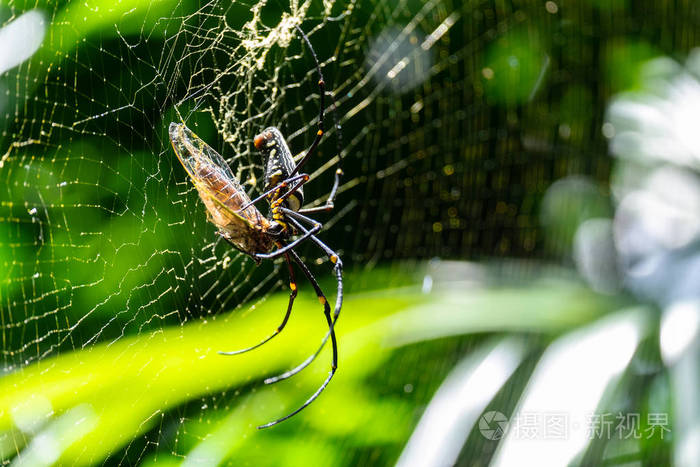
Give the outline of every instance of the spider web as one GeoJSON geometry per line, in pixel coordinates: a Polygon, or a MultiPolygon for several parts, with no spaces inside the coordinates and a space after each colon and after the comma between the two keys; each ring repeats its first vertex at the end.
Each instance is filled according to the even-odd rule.
{"type": "MultiPolygon", "coordinates": [[[[43,16],[43,44],[31,58],[0,74],[0,328],[3,372],[9,373],[52,356],[231,312],[245,313],[287,285],[283,264],[268,262],[258,267],[217,238],[193,187],[172,152],[166,131],[170,121],[183,121],[205,141],[220,152],[250,195],[259,193],[262,170],[260,158],[252,149],[252,137],[270,124],[280,127],[295,155],[309,147],[317,128],[318,102],[317,74],[312,58],[293,28],[300,24],[314,46],[337,109],[328,108],[327,135],[308,168],[313,178],[305,189],[307,204],[320,205],[328,195],[341,154],[345,173],[334,212],[324,219],[324,238],[352,268],[370,268],[383,261],[410,258],[528,255],[538,242],[533,198],[545,190],[543,171],[551,167],[551,156],[528,162],[510,159],[522,142],[510,128],[526,116],[509,109],[494,111],[485,95],[483,50],[515,31],[527,38],[529,19],[550,14],[536,1],[517,6],[505,2],[432,0],[427,2],[397,1],[188,2],[172,1],[115,4],[15,2],[0,6],[0,19],[5,27],[32,10],[43,16]]],[[[545,54],[526,92],[534,95],[547,60],[545,54]]],[[[320,251],[301,249],[311,263],[325,262],[320,251]]],[[[529,148],[537,153],[537,140],[529,148]]]]}

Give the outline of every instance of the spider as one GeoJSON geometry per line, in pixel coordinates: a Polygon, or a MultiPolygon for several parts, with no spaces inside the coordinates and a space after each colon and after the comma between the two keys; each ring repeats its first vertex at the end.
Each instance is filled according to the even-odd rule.
{"type": "Polygon", "coordinates": [[[274,332],[253,346],[230,352],[218,352],[223,355],[235,355],[250,351],[265,344],[282,331],[289,319],[297,293],[297,288],[292,262],[299,267],[313,288],[323,308],[328,330],[317,350],[298,366],[280,375],[266,379],[264,384],[271,384],[293,376],[310,364],[322,350],[330,337],[332,347],[332,362],[328,376],[316,391],[297,409],[283,417],[257,427],[261,429],[275,425],[295,415],[312,403],[326,387],[338,368],[338,348],[334,328],[342,306],[343,293],[342,262],[338,254],[316,237],[322,225],[304,214],[331,211],[343,171],[338,167],[331,191],[324,205],[311,208],[303,208],[303,185],[309,181],[309,175],[300,171],[310,159],[324,135],[325,85],[319,61],[309,39],[299,27],[295,27],[310,50],[316,66],[320,99],[317,134],[305,155],[296,163],[281,132],[276,127],[268,127],[254,138],[254,147],[263,154],[264,172],[263,194],[251,201],[222,157],[182,123],[170,123],[169,134],[174,151],[194,184],[207,210],[208,219],[218,228],[218,234],[235,248],[248,255],[258,264],[263,260],[284,257],[290,278],[290,294],[286,312],[281,322],[274,332]],[[337,296],[333,314],[324,293],[312,273],[294,249],[308,239],[323,250],[332,264],[337,283],[337,296]],[[266,218],[254,205],[262,199],[268,199],[269,214],[266,218]]]}

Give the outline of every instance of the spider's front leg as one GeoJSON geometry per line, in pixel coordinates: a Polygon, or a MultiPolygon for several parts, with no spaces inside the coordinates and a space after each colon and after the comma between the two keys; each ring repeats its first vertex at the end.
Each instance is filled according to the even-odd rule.
{"type": "MultiPolygon", "coordinates": [[[[315,138],[306,153],[296,165],[289,175],[293,176],[300,171],[315,151],[325,133],[324,124],[325,110],[325,100],[326,94],[325,81],[318,58],[312,45],[308,37],[297,24],[295,28],[299,33],[309,49],[314,60],[319,78],[318,83],[320,101],[319,104],[318,129],[315,138]]],[[[325,203],[321,206],[303,209],[298,210],[302,213],[309,213],[326,212],[332,210],[334,206],[334,201],[343,171],[339,167],[335,172],[335,178],[333,187],[325,203]]],[[[333,103],[332,108],[335,116],[336,108],[332,93],[330,96],[333,103]]],[[[336,123],[335,127],[339,132],[340,126],[336,119],[336,123]]],[[[342,160],[339,146],[339,160],[342,160]]]]}
{"type": "Polygon", "coordinates": [[[300,34],[310,51],[316,66],[317,72],[319,76],[318,84],[320,97],[320,101],[318,121],[318,129],[314,140],[304,156],[302,158],[296,165],[289,175],[293,176],[300,171],[315,151],[324,134],[325,93],[325,81],[323,76],[318,58],[308,38],[298,25],[295,25],[295,28],[300,34]]]}

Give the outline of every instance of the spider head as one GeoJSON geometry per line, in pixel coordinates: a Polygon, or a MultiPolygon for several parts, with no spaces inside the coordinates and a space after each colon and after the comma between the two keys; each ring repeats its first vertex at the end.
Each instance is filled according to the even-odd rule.
{"type": "Polygon", "coordinates": [[[254,140],[253,140],[255,148],[260,151],[265,155],[269,155],[274,150],[279,151],[281,147],[283,151],[286,147],[286,143],[280,130],[275,127],[268,127],[259,134],[255,136],[254,140]]]}
{"type": "Polygon", "coordinates": [[[264,149],[266,142],[268,136],[266,132],[263,132],[263,133],[256,135],[254,139],[254,144],[255,148],[259,151],[261,151],[264,149]]]}

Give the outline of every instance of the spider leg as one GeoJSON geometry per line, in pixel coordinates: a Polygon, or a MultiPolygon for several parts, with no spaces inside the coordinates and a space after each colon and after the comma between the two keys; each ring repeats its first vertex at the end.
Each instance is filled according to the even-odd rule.
{"type": "Polygon", "coordinates": [[[293,170],[289,175],[292,176],[296,174],[306,163],[314,152],[320,141],[324,133],[325,92],[325,83],[317,56],[308,38],[298,25],[295,25],[295,28],[300,34],[310,51],[314,60],[319,76],[318,87],[319,85],[320,100],[318,130],[315,138],[307,152],[297,164],[293,170]]]}
{"type": "Polygon", "coordinates": [[[308,181],[308,175],[307,177],[299,181],[286,192],[282,195],[273,199],[271,203],[271,207],[280,206],[284,200],[285,200],[293,194],[304,184],[308,181]]]}
{"type": "MultiPolygon", "coordinates": [[[[338,255],[317,238],[311,235],[311,239],[325,251],[334,263],[334,270],[338,284],[336,303],[332,323],[327,333],[316,351],[300,364],[296,367],[286,372],[276,376],[265,379],[265,384],[272,384],[281,381],[297,374],[310,364],[320,353],[328,340],[334,333],[333,329],[336,323],[342,306],[343,294],[342,268],[343,264],[338,255]]],[[[292,218],[290,220],[298,228],[303,231],[307,230],[292,218]]],[[[296,258],[297,265],[302,260],[296,258]]],[[[294,257],[298,258],[295,252],[292,251],[294,257]]],[[[319,290],[315,288],[318,296],[319,290]]],[[[310,280],[312,285],[315,283],[310,280]]],[[[306,216],[297,215],[301,217],[306,216]]]]}
{"type": "Polygon", "coordinates": [[[241,211],[256,203],[265,198],[277,190],[284,187],[289,183],[294,182],[298,180],[302,180],[304,182],[298,184],[288,191],[287,197],[289,196],[301,186],[308,181],[309,174],[298,174],[294,176],[287,179],[280,183],[276,186],[268,190],[253,200],[247,203],[238,210],[241,211]]]}
{"type": "MultiPolygon", "coordinates": [[[[280,207],[280,210],[288,216],[294,226],[306,233],[307,230],[296,221],[302,221],[314,226],[319,223],[313,219],[302,214],[284,207],[280,207]]],[[[312,240],[327,254],[332,263],[336,264],[336,261],[340,261],[338,255],[320,240],[312,235],[312,240]]],[[[342,269],[342,261],[340,266],[342,269]]]]}
{"type": "MultiPolygon", "coordinates": [[[[313,226],[318,223],[318,222],[311,218],[302,214],[299,210],[299,212],[283,207],[280,207],[280,209],[283,213],[297,221],[302,221],[307,223],[313,226]]],[[[296,222],[291,222],[294,224],[305,232],[308,231],[301,226],[298,226],[296,222]]]]}
{"type": "Polygon", "coordinates": [[[338,168],[335,173],[335,177],[334,184],[330,193],[324,205],[311,208],[301,209],[297,212],[302,213],[307,213],[326,212],[332,210],[334,207],[334,200],[336,196],[340,181],[340,179],[343,174],[342,169],[338,168]]]}
{"type": "MultiPolygon", "coordinates": [[[[324,133],[325,92],[325,82],[318,58],[308,37],[298,25],[294,27],[299,33],[309,49],[314,60],[319,78],[318,84],[320,96],[319,117],[319,121],[317,134],[309,149],[290,174],[293,175],[299,171],[307,162],[317,147],[324,133]]],[[[335,178],[333,187],[329,196],[323,206],[299,210],[302,212],[308,213],[329,211],[333,209],[334,205],[334,201],[343,171],[339,167],[335,173],[335,178]]],[[[335,121],[335,126],[338,136],[338,150],[339,164],[342,160],[342,156],[340,134],[341,127],[338,122],[336,105],[332,93],[331,95],[333,116],[335,121]]]]}
{"type": "Polygon", "coordinates": [[[219,351],[219,355],[235,355],[247,352],[261,346],[270,340],[282,331],[287,323],[290,316],[294,301],[297,295],[297,287],[292,265],[288,254],[285,254],[285,258],[289,269],[290,284],[289,284],[291,292],[290,293],[287,311],[281,323],[272,334],[261,341],[257,344],[247,348],[229,352],[219,351]]]}
{"type": "MultiPolygon", "coordinates": [[[[329,329],[328,334],[324,340],[324,344],[330,334],[333,352],[331,368],[327,377],[318,389],[298,408],[289,414],[281,418],[258,427],[258,429],[266,428],[277,424],[295,415],[305,408],[315,400],[326,387],[336,372],[338,364],[338,353],[336,337],[334,330],[334,325],[340,310],[342,303],[342,278],[339,284],[339,294],[336,303],[333,319],[331,318],[330,307],[325,296],[318,283],[308,268],[293,250],[290,253],[295,263],[300,267],[316,292],[318,298],[324,307],[324,313],[329,329]]],[[[267,379],[264,383],[268,383],[267,379]]]]}
{"type": "Polygon", "coordinates": [[[311,230],[303,229],[304,234],[297,239],[281,248],[279,248],[268,254],[254,254],[253,256],[256,260],[267,259],[272,259],[282,255],[289,251],[308,238],[311,237],[323,227],[320,223],[316,223],[311,230]]]}
{"type": "MultiPolygon", "coordinates": [[[[294,369],[276,377],[266,379],[264,383],[268,384],[285,379],[297,373],[310,364],[322,350],[326,342],[331,338],[333,353],[331,368],[327,377],[321,385],[302,406],[282,418],[258,427],[260,429],[270,427],[290,418],[298,413],[314,401],[327,386],[335,373],[338,365],[338,354],[336,337],[334,327],[337,321],[342,307],[343,295],[342,262],[337,254],[313,235],[322,228],[319,223],[303,215],[279,205],[279,198],[272,202],[278,202],[277,206],[287,214],[286,219],[304,233],[299,239],[268,255],[256,255],[256,258],[274,257],[282,253],[288,253],[302,270],[314,289],[319,300],[324,305],[324,313],[328,326],[328,331],[317,351],[294,369]],[[335,307],[332,317],[328,302],[316,280],[307,267],[292,248],[307,238],[311,239],[326,252],[331,260],[338,284],[335,307]],[[313,227],[309,230],[303,227],[299,221],[308,223],[313,227]]],[[[320,100],[317,135],[306,153],[289,174],[290,178],[294,177],[310,159],[318,146],[324,134],[325,90],[325,82],[317,56],[308,38],[298,25],[295,27],[310,50],[315,63],[319,79],[318,83],[320,95],[320,100]]],[[[336,171],[334,185],[324,205],[300,210],[304,213],[327,211],[331,210],[338,190],[340,179],[343,173],[339,167],[336,171]]],[[[342,160],[340,137],[340,124],[338,123],[335,102],[331,94],[333,104],[332,108],[338,134],[338,158],[342,160]]],[[[290,196],[299,187],[293,187],[283,198],[290,196]]]]}

